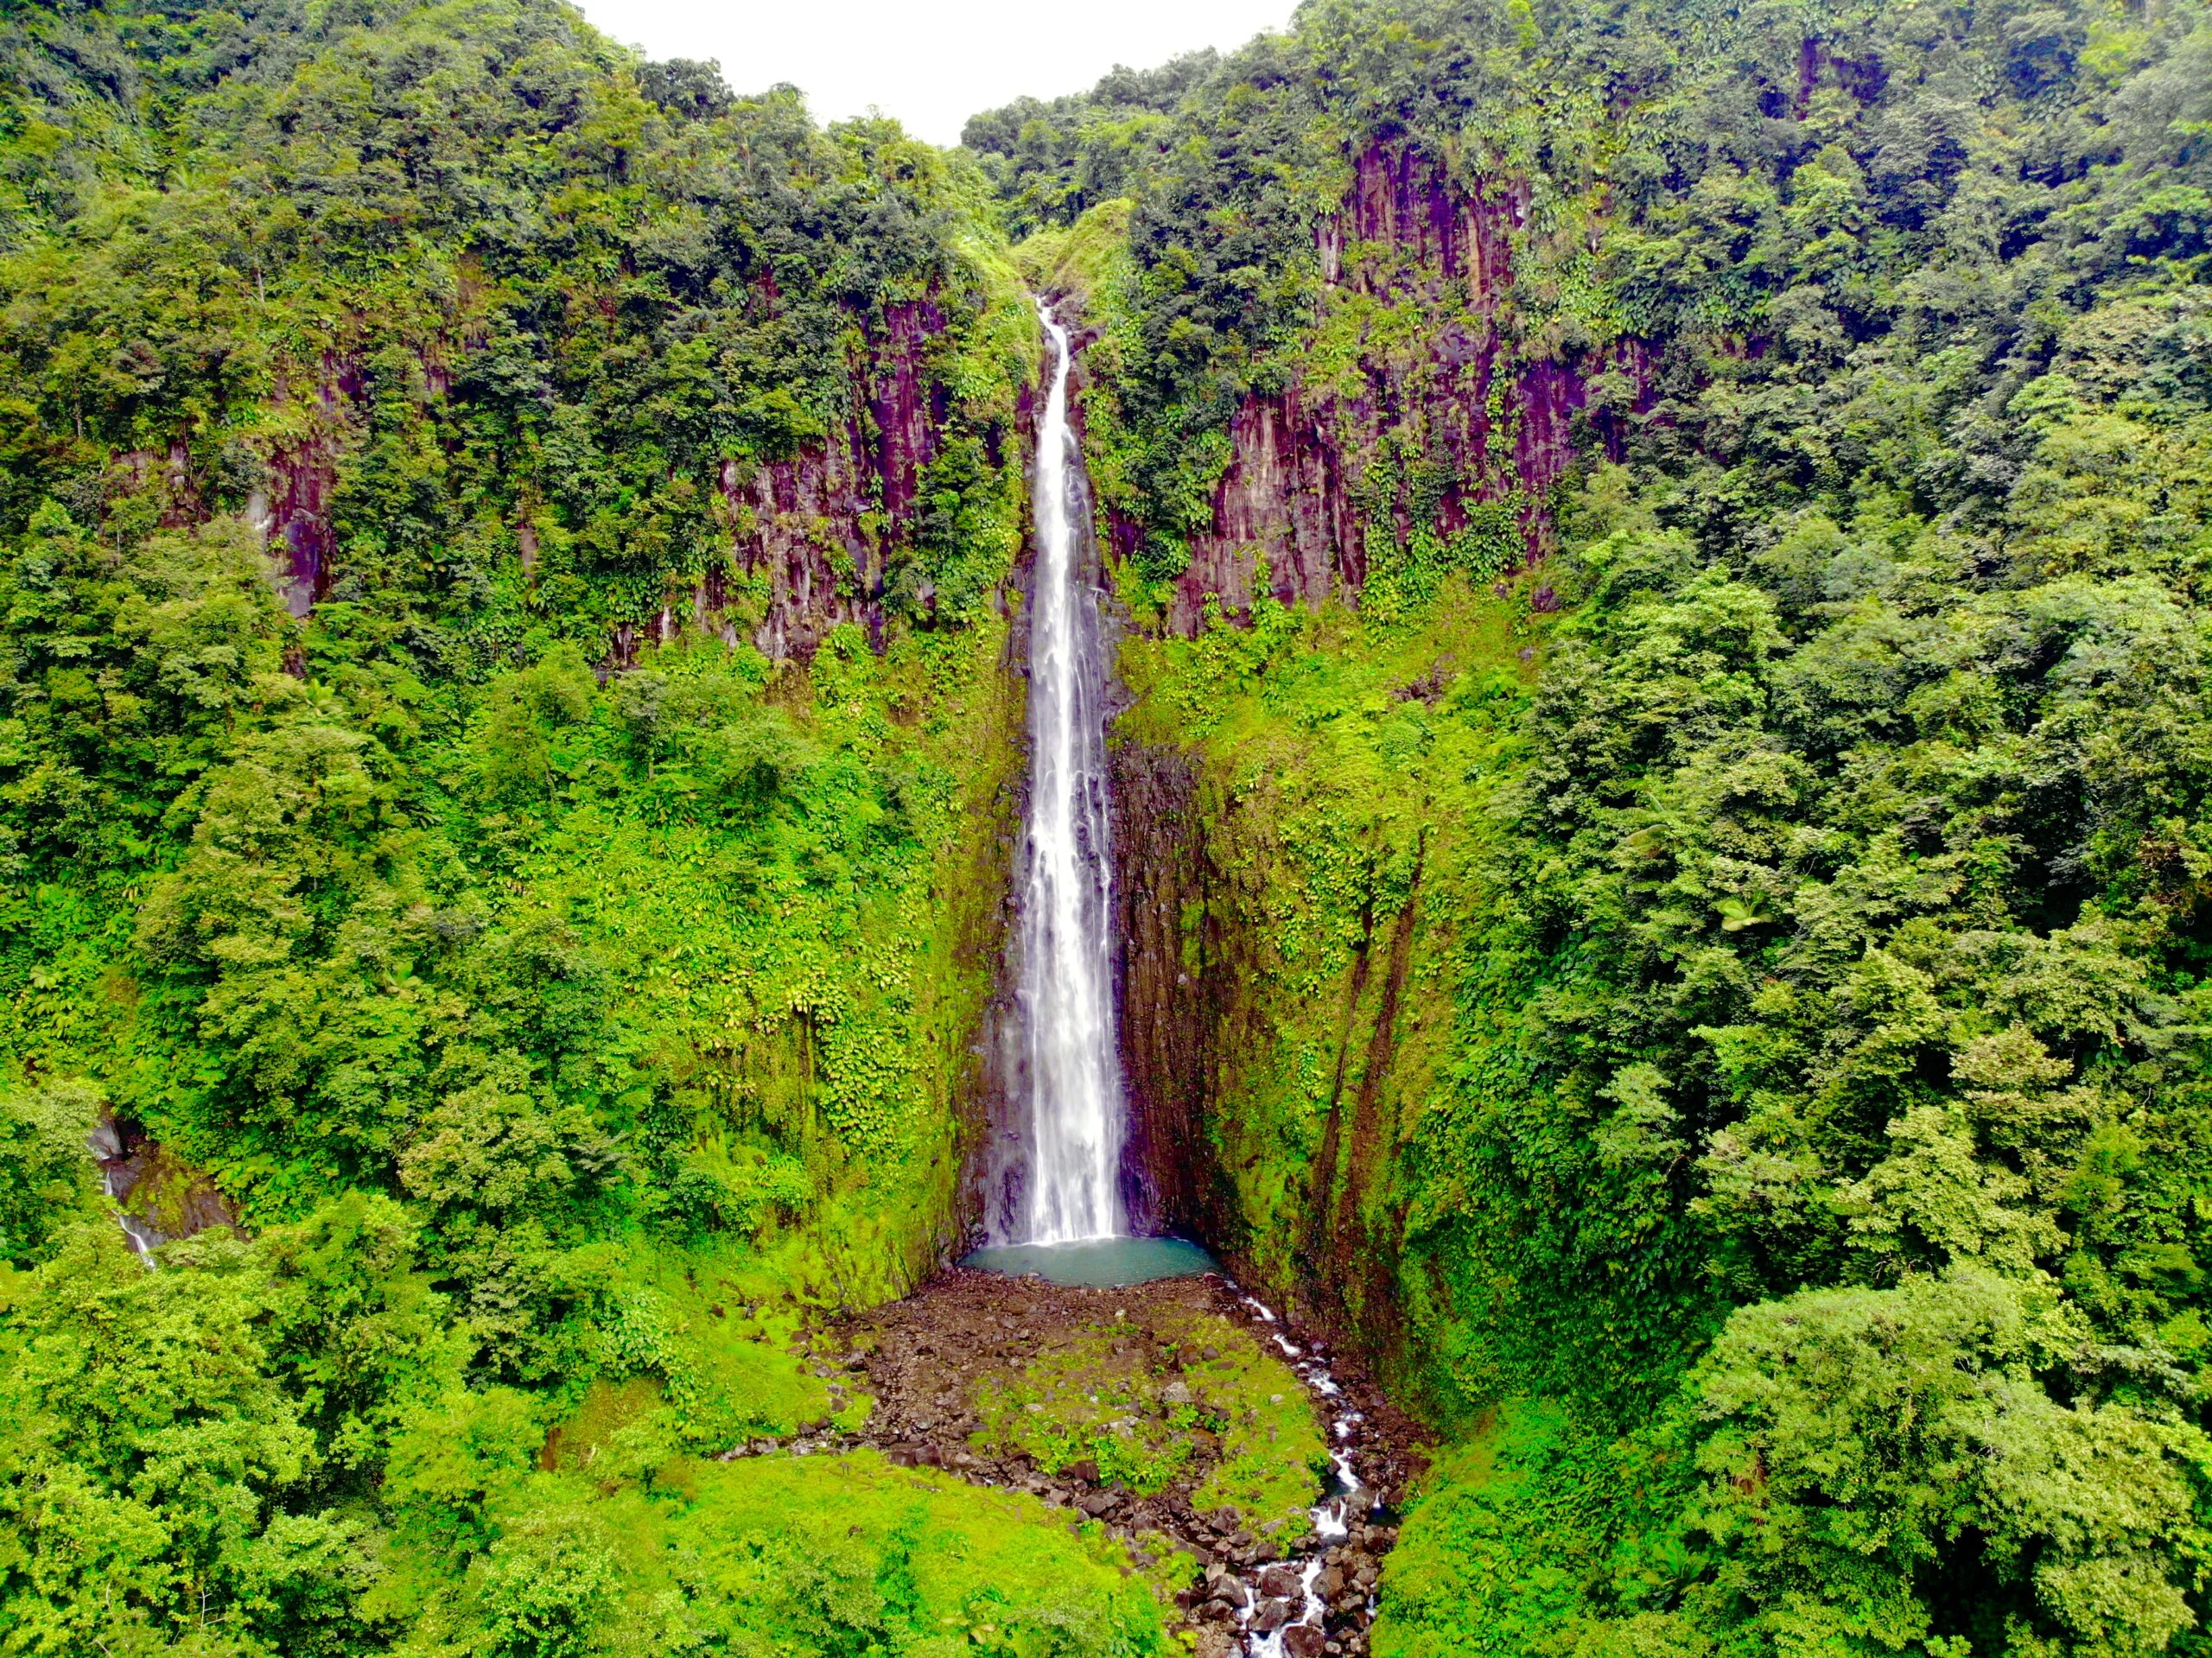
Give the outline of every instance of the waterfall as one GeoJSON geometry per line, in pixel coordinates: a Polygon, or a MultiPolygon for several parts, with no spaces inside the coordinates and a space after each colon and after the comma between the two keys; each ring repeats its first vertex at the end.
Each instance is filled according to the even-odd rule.
{"type": "Polygon", "coordinates": [[[1050,387],[1038,430],[1033,492],[1036,543],[1029,631],[1028,716],[1030,764],[1027,814],[1018,873],[1017,987],[1024,1161],[1016,1209],[1000,1222],[1000,1242],[1053,1243],[1121,1236],[1125,1223],[1118,1185],[1125,1131],[1113,1011],[1109,835],[1104,730],[1105,661],[1098,589],[1090,581],[1090,511],[1079,456],[1067,417],[1070,336],[1040,301],[1039,313],[1050,345],[1050,387]]]}

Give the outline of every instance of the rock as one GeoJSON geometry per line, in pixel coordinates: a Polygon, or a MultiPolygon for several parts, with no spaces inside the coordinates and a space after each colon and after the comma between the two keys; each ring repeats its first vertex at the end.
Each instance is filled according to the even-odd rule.
{"type": "Polygon", "coordinates": [[[1161,1390],[1160,1398],[1163,1403],[1171,1407],[1185,1407],[1192,1403],[1192,1394],[1187,1383],[1179,1380],[1171,1382],[1161,1390]]]}
{"type": "Polygon", "coordinates": [[[1334,1602],[1344,1591],[1344,1577],[1341,1570],[1334,1566],[1326,1566],[1317,1578],[1314,1585],[1314,1593],[1325,1602],[1334,1602]]]}
{"type": "Polygon", "coordinates": [[[1272,1598],[1262,1603],[1252,1621],[1251,1628],[1260,1634],[1267,1634],[1282,1627],[1289,1621],[1293,1612],[1291,1603],[1284,1598],[1272,1598]]]}
{"type": "Polygon", "coordinates": [[[1062,1471],[1065,1477],[1084,1484],[1096,1485],[1099,1481],[1099,1470],[1096,1462],[1088,1458],[1070,1464],[1062,1471]]]}
{"type": "Polygon", "coordinates": [[[1076,1505],[1080,1511],[1094,1518],[1102,1517],[1116,1506],[1118,1499],[1113,1493],[1095,1490],[1087,1493],[1078,1499],[1076,1505]]]}
{"type": "Polygon", "coordinates": [[[1260,1591],[1268,1596],[1284,1598],[1296,1597],[1300,1593],[1298,1573],[1287,1566],[1272,1566],[1262,1574],[1259,1582],[1260,1591]]]}
{"type": "Polygon", "coordinates": [[[1290,1627],[1283,1632],[1282,1648],[1287,1658],[1317,1658],[1328,1646],[1325,1632],[1319,1627],[1310,1623],[1300,1623],[1290,1627]]]}

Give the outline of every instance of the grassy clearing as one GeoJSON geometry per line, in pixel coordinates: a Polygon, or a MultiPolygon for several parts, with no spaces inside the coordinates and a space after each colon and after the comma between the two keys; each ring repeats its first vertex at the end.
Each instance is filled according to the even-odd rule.
{"type": "MultiPolygon", "coordinates": [[[[890,1466],[872,1452],[819,1458],[757,1458],[726,1464],[683,1457],[652,1463],[655,1408],[613,1394],[575,1424],[601,1439],[564,1439],[554,1467],[532,1472],[507,1495],[499,1536],[448,1604],[413,1606],[433,1649],[620,1654],[725,1652],[817,1658],[864,1652],[894,1658],[950,1658],[950,1654],[1137,1658],[1166,1650],[1158,1600],[1122,1547],[1095,1527],[1077,1528],[1035,1499],[890,1466]]],[[[404,1599],[409,1573],[386,1589],[404,1599]]]]}
{"type": "Polygon", "coordinates": [[[1147,1495],[1205,1471],[1192,1499],[1200,1509],[1232,1508],[1245,1525],[1290,1536],[1302,1534],[1317,1477],[1328,1466],[1322,1436],[1305,1388],[1285,1364],[1262,1349],[1249,1332],[1224,1318],[1190,1308],[1163,1305],[1106,1324],[1042,1356],[1010,1379],[985,1381],[974,1404],[983,1426],[974,1440],[984,1451],[1027,1452],[1056,1475],[1088,1463],[1101,1479],[1147,1495]]]}

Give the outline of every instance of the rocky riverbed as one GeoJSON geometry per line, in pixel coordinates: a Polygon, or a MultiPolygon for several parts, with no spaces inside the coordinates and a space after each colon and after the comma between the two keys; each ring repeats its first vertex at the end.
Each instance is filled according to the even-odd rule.
{"type": "Polygon", "coordinates": [[[1241,1651],[1297,1658],[1364,1653],[1382,1560],[1396,1537],[1389,1504],[1419,1470],[1419,1432],[1352,1363],[1217,1275],[1095,1290],[953,1268],[903,1301],[815,1326],[806,1337],[808,1363],[830,1387],[837,1411],[790,1441],[755,1441],[725,1454],[811,1454],[869,1445],[897,1464],[939,1469],[975,1483],[1029,1492],[1068,1511],[1071,1526],[1096,1521],[1119,1537],[1209,1658],[1241,1651]]]}

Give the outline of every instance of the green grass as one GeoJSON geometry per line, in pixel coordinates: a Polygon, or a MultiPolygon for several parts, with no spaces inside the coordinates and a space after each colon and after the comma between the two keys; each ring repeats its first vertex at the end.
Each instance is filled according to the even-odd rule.
{"type": "Polygon", "coordinates": [[[1328,1459],[1307,1392],[1292,1371],[1240,1326],[1215,1314],[1172,1306],[1146,1310],[1126,1324],[1102,1329],[1035,1361],[1013,1380],[983,1383],[974,1403],[983,1425],[974,1439],[984,1450],[1027,1452],[1051,1473],[1085,1460],[1096,1464],[1101,1479],[1149,1495],[1196,1471],[1200,1434],[1211,1439],[1219,1458],[1192,1496],[1199,1509],[1232,1508],[1247,1526],[1295,1537],[1311,1526],[1306,1512],[1328,1459]]]}
{"type": "MultiPolygon", "coordinates": [[[[441,1641],[499,1652],[730,1653],[801,1658],[867,1654],[916,1658],[982,1654],[1021,1658],[1141,1658],[1166,1650],[1159,1602],[1123,1549],[1095,1526],[1078,1528],[1033,1497],[970,1487],[950,1477],[892,1468],[871,1452],[839,1458],[752,1458],[728,1464],[677,1458],[609,1486],[579,1465],[536,1472],[515,1495],[495,1544],[468,1573],[465,1593],[436,1605],[422,1579],[393,1588],[415,1591],[426,1651],[441,1641]]],[[[635,1417],[624,1428],[635,1447],[651,1438],[635,1417]]]]}

